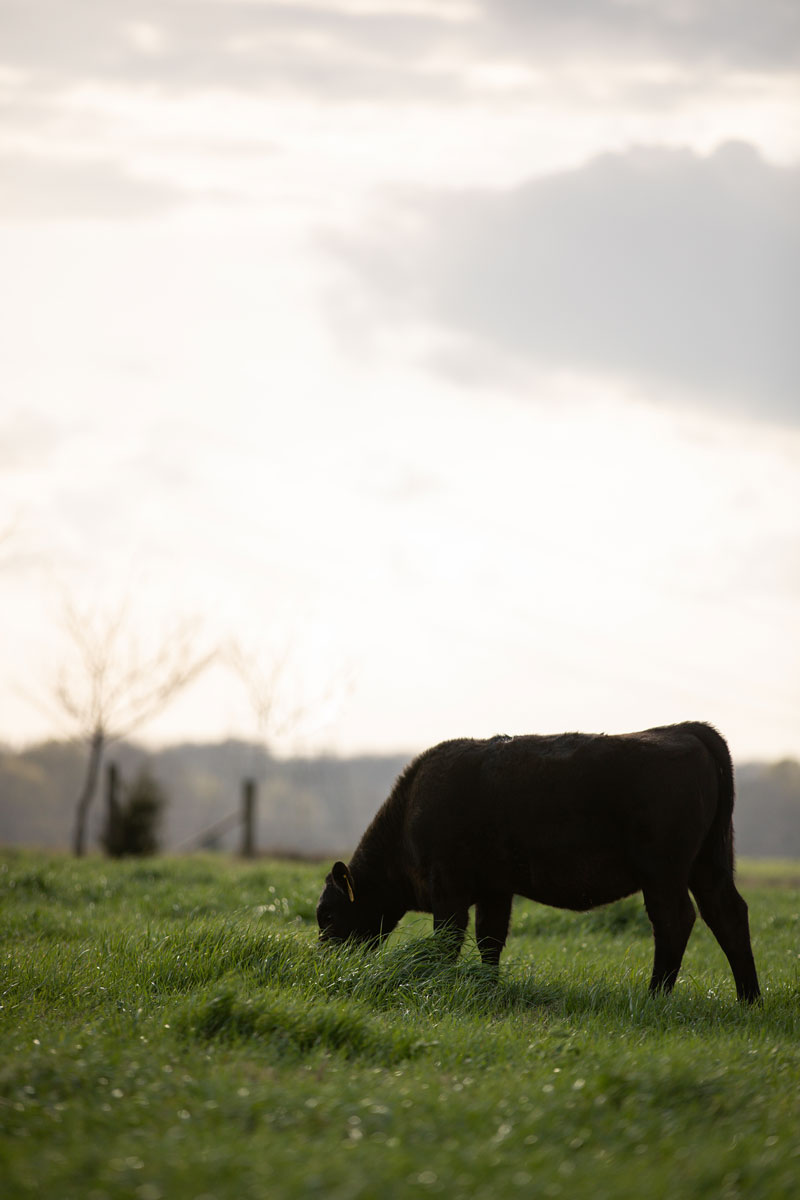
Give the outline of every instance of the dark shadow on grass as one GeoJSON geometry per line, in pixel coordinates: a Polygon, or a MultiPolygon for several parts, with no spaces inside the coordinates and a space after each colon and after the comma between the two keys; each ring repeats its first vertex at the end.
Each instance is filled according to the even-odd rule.
{"type": "Polygon", "coordinates": [[[430,1012],[449,1012],[453,1014],[499,1016],[515,1009],[526,1009],[547,1002],[550,994],[532,977],[525,978],[481,963],[474,942],[468,940],[463,955],[454,960],[447,930],[427,936],[388,945],[373,953],[347,945],[320,951],[328,968],[321,983],[328,994],[362,1000],[379,1009],[430,1012]]]}
{"type": "Polygon", "coordinates": [[[310,1001],[287,994],[273,993],[255,997],[243,995],[231,984],[195,996],[175,1009],[169,1024],[181,1039],[259,1044],[277,1058],[301,1059],[321,1051],[386,1066],[417,1056],[425,1045],[412,1033],[373,1018],[348,1002],[310,1001]]]}
{"type": "MultiPolygon", "coordinates": [[[[499,969],[481,964],[474,942],[468,939],[462,956],[454,962],[440,933],[381,948],[375,955],[346,945],[333,951],[333,968],[321,983],[328,995],[362,1000],[376,1009],[391,1010],[399,1008],[408,1013],[482,1016],[493,1020],[514,1014],[534,1014],[580,1023],[588,1019],[600,1019],[623,1032],[633,1027],[658,1030],[691,1026],[694,1031],[724,1027],[734,1028],[763,1023],[762,1010],[742,1006],[736,999],[732,983],[722,985],[718,992],[682,977],[671,995],[651,995],[648,988],[649,970],[621,966],[617,973],[579,978],[540,970],[536,974],[512,961],[502,964],[499,969]]],[[[786,1027],[786,1004],[775,1006],[775,1022],[782,1029],[786,1027]]]]}

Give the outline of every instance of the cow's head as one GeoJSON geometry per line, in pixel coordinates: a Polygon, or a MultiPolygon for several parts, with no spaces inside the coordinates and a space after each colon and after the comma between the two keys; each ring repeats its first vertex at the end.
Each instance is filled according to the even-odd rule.
{"type": "Polygon", "coordinates": [[[356,941],[377,943],[381,935],[382,914],[376,910],[366,897],[360,895],[350,870],[344,862],[337,861],[327,876],[316,910],[320,941],[340,942],[349,938],[356,941]]]}

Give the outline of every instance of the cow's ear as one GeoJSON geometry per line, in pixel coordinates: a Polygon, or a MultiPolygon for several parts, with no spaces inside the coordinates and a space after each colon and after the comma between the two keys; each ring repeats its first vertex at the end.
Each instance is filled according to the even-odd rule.
{"type": "Polygon", "coordinates": [[[331,872],[332,879],[336,887],[344,894],[348,896],[350,901],[354,903],[354,882],[351,874],[347,866],[344,862],[338,861],[333,865],[331,872]]]}

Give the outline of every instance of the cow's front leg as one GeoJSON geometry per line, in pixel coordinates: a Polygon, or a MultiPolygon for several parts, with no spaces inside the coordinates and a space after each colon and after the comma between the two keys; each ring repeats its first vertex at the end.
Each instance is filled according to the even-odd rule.
{"type": "Polygon", "coordinates": [[[435,905],[433,911],[433,921],[434,933],[440,936],[446,958],[455,960],[458,956],[462,947],[468,922],[469,908],[465,903],[443,901],[435,905]]]}
{"type": "Polygon", "coordinates": [[[466,893],[463,883],[459,877],[443,866],[440,861],[432,865],[429,874],[429,883],[434,932],[440,935],[447,958],[454,960],[459,955],[463,942],[468,922],[471,899],[466,893]]]}
{"type": "Polygon", "coordinates": [[[476,906],[476,938],[483,963],[487,965],[498,966],[501,953],[505,945],[508,933],[513,896],[500,894],[478,899],[476,906]]]}

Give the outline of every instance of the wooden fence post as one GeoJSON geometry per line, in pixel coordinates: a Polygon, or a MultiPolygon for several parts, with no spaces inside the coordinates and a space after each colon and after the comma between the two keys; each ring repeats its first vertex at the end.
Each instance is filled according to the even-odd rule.
{"type": "Polygon", "coordinates": [[[106,787],[106,825],[104,835],[102,839],[106,853],[113,857],[119,856],[121,848],[121,814],[119,801],[120,781],[119,771],[115,762],[111,761],[107,764],[106,787]]]}
{"type": "Polygon", "coordinates": [[[255,780],[246,778],[243,782],[242,797],[242,844],[241,855],[246,858],[253,858],[255,854],[255,826],[257,793],[255,780]]]}

